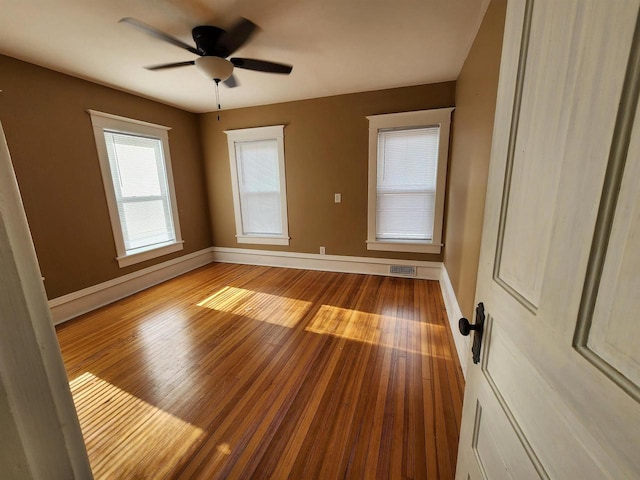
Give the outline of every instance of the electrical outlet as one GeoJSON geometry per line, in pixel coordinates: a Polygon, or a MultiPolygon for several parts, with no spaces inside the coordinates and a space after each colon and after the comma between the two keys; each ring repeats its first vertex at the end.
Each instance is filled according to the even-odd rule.
{"type": "Polygon", "coordinates": [[[335,193],[334,195],[334,199],[335,203],[341,203],[341,193],[335,193]]]}
{"type": "Polygon", "coordinates": [[[325,255],[326,254],[326,250],[324,246],[320,246],[320,253],[321,255],[325,255]]]}

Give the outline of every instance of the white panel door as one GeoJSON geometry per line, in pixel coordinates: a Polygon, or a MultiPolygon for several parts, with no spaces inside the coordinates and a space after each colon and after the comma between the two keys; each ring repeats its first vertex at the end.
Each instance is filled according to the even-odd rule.
{"type": "Polygon", "coordinates": [[[640,87],[640,53],[639,0],[510,0],[508,4],[476,299],[487,309],[479,364],[469,363],[456,479],[640,479],[640,116],[637,112],[640,87]]]}

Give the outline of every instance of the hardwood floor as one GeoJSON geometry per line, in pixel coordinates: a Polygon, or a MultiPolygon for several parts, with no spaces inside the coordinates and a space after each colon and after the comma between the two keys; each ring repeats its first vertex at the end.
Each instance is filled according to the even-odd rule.
{"type": "Polygon", "coordinates": [[[349,479],[369,478],[448,479],[454,476],[463,392],[463,382],[437,282],[397,278],[224,264],[212,264],[61,325],[57,331],[95,479],[133,478],[138,479],[164,478],[349,479]]]}

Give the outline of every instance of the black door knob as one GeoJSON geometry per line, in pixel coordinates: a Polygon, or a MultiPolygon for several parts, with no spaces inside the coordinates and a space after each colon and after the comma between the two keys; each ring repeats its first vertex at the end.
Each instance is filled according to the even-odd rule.
{"type": "Polygon", "coordinates": [[[460,318],[458,326],[461,334],[464,336],[468,336],[472,330],[476,332],[474,338],[472,349],[473,357],[473,362],[477,364],[480,360],[480,353],[482,341],[482,337],[485,318],[484,303],[479,303],[476,308],[476,323],[471,325],[467,318],[460,318]]]}
{"type": "Polygon", "coordinates": [[[470,323],[468,319],[463,317],[459,319],[459,329],[460,333],[464,336],[468,336],[472,330],[480,330],[482,326],[471,324],[470,323]]]}

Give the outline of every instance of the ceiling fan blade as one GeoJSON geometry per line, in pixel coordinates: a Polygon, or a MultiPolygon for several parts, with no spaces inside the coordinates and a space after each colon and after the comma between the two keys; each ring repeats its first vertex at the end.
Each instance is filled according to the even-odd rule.
{"type": "Polygon", "coordinates": [[[236,67],[251,70],[271,73],[286,74],[290,74],[293,68],[291,65],[282,64],[263,60],[244,58],[239,58],[235,57],[230,59],[231,63],[236,67]]]}
{"type": "Polygon", "coordinates": [[[185,66],[194,65],[195,65],[195,61],[184,61],[182,62],[177,62],[152,66],[144,67],[148,70],[154,71],[168,69],[185,66]]]}
{"type": "Polygon", "coordinates": [[[229,88],[233,88],[238,86],[239,84],[236,77],[232,74],[229,78],[223,81],[224,84],[229,88]]]}
{"type": "Polygon", "coordinates": [[[198,51],[195,48],[180,40],[149,25],[141,21],[131,17],[125,17],[120,20],[119,23],[125,23],[130,25],[154,37],[167,42],[195,54],[199,55],[198,51]]]}
{"type": "Polygon", "coordinates": [[[219,48],[224,51],[222,56],[226,57],[230,55],[244,44],[258,28],[256,24],[246,18],[242,18],[222,36],[218,43],[219,48]]]}

